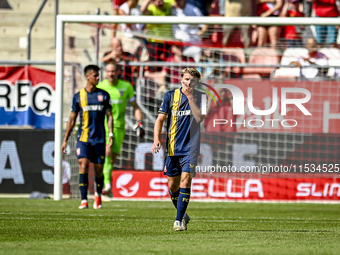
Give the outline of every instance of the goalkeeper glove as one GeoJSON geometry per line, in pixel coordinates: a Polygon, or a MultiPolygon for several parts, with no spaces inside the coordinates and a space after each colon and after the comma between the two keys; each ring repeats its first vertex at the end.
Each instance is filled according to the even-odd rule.
{"type": "Polygon", "coordinates": [[[137,121],[139,122],[135,124],[133,129],[134,129],[135,132],[136,130],[136,135],[141,138],[143,138],[145,133],[143,126],[143,125],[142,121],[137,121]]]}

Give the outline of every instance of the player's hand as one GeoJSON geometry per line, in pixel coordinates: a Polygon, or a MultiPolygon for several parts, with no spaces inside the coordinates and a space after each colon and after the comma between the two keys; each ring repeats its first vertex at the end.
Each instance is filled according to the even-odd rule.
{"type": "Polygon", "coordinates": [[[190,85],[188,85],[184,83],[183,84],[182,89],[183,95],[184,93],[187,97],[191,96],[189,95],[192,94],[192,87],[191,89],[190,85]]]}
{"type": "Polygon", "coordinates": [[[142,121],[137,121],[139,122],[135,124],[133,129],[134,129],[135,132],[136,130],[136,135],[141,138],[143,138],[145,133],[143,126],[143,125],[142,121]]]}
{"type": "Polygon", "coordinates": [[[157,142],[154,142],[152,146],[151,151],[153,154],[157,154],[160,150],[162,148],[161,143],[160,141],[155,141],[157,142]]]}
{"type": "Polygon", "coordinates": [[[61,148],[61,152],[64,154],[66,154],[67,141],[66,143],[65,140],[62,144],[61,148]]]}

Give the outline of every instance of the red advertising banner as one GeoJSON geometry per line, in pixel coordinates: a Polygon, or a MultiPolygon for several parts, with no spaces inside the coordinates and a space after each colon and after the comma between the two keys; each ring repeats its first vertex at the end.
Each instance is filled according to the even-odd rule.
{"type": "MultiPolygon", "coordinates": [[[[311,200],[339,200],[340,196],[340,179],[332,178],[265,178],[261,179],[235,178],[201,178],[195,177],[192,182],[191,195],[191,199],[197,199],[240,200],[255,200],[286,201],[311,200]]],[[[113,183],[112,191],[115,198],[157,199],[165,199],[169,197],[168,193],[167,178],[162,172],[144,171],[114,171],[112,185],[113,183]]]]}
{"type": "Polygon", "coordinates": [[[31,126],[37,129],[54,129],[55,113],[55,73],[39,69],[29,66],[6,66],[4,67],[0,67],[0,125],[31,126]]]}
{"type": "MultiPolygon", "coordinates": [[[[247,81],[239,79],[224,80],[225,85],[231,85],[235,86],[243,92],[233,96],[234,100],[244,100],[244,115],[238,115],[236,122],[236,132],[254,132],[307,133],[340,133],[340,86],[338,82],[334,81],[311,82],[307,81],[294,82],[262,80],[263,81],[247,81]],[[299,104],[297,101],[293,102],[292,99],[300,99],[307,98],[310,93],[310,98],[308,102],[299,104]],[[270,114],[261,115],[253,113],[256,111],[263,111],[271,109],[274,111],[270,114]],[[306,93],[298,92],[299,89],[306,93]],[[307,111],[312,115],[307,115],[307,111]],[[274,102],[277,102],[276,108],[274,102]]],[[[224,121],[220,121],[218,125],[230,125],[236,121],[229,117],[224,121]]]]}

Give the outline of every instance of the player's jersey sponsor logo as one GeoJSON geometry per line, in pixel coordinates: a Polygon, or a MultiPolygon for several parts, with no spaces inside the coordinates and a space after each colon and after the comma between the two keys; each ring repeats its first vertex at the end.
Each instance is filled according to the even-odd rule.
{"type": "Polygon", "coordinates": [[[123,102],[123,100],[112,100],[112,104],[119,104],[123,102]]]}
{"type": "Polygon", "coordinates": [[[123,97],[124,93],[124,91],[120,91],[120,96],[123,97]]]}
{"type": "Polygon", "coordinates": [[[89,105],[82,107],[83,111],[102,111],[104,107],[103,105],[89,105]]]}
{"type": "Polygon", "coordinates": [[[191,115],[191,110],[179,111],[172,110],[172,115],[175,116],[180,116],[191,115]]]}
{"type": "Polygon", "coordinates": [[[78,147],[76,151],[77,155],[80,155],[81,151],[80,147],[79,149],[78,147]]]}
{"type": "Polygon", "coordinates": [[[101,102],[105,99],[104,98],[103,95],[98,95],[98,101],[101,102]]]}

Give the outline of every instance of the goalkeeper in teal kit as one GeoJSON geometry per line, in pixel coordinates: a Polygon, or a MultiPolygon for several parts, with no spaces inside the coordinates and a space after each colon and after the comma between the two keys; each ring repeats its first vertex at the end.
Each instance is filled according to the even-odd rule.
{"type": "Polygon", "coordinates": [[[177,210],[177,214],[173,229],[177,231],[187,230],[187,225],[191,219],[186,212],[190,198],[192,177],[195,177],[195,168],[200,152],[200,123],[205,119],[204,111],[200,109],[205,106],[206,94],[200,92],[195,89],[201,77],[200,73],[195,68],[185,68],[181,73],[181,83],[182,87],[166,93],[160,107],[154,129],[154,142],[151,149],[152,153],[158,153],[161,147],[160,137],[164,121],[167,119],[167,130],[166,149],[167,155],[165,159],[164,174],[167,175],[170,196],[174,205],[177,210]]]}
{"type": "MultiPolygon", "coordinates": [[[[109,147],[109,141],[107,141],[104,168],[104,184],[103,195],[106,197],[111,196],[111,181],[113,166],[116,159],[121,152],[121,148],[125,134],[125,115],[127,103],[128,101],[133,107],[135,116],[137,123],[134,127],[138,136],[142,138],[144,135],[144,131],[142,121],[143,115],[136,101],[132,85],[128,82],[119,79],[120,69],[121,68],[116,62],[112,61],[107,64],[105,70],[107,79],[99,83],[97,87],[108,92],[110,96],[112,105],[112,114],[114,122],[114,131],[113,129],[114,137],[112,148],[109,147]]],[[[106,124],[106,131],[108,134],[108,128],[106,124]]]]}

